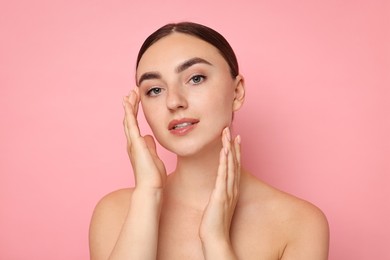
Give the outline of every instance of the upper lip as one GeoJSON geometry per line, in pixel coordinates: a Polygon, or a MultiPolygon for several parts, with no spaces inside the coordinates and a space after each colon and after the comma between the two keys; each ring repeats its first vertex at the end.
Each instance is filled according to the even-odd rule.
{"type": "Polygon", "coordinates": [[[199,120],[198,119],[190,118],[183,118],[181,119],[175,119],[170,122],[168,126],[168,130],[170,130],[174,129],[175,126],[180,124],[187,123],[195,124],[199,122],[199,120]]]}

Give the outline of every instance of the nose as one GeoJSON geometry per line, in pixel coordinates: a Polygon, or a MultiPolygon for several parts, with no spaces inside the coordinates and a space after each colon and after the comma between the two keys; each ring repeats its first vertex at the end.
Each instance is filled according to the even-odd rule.
{"type": "Polygon", "coordinates": [[[184,109],[188,107],[187,99],[185,95],[184,90],[174,87],[176,88],[170,88],[168,91],[168,93],[166,99],[166,103],[169,110],[184,109]]]}

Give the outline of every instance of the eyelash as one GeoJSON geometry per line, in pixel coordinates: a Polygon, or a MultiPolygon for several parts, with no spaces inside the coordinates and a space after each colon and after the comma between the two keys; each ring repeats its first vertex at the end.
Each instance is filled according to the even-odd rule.
{"type": "MultiPolygon", "coordinates": [[[[193,76],[192,76],[188,82],[193,84],[194,85],[198,85],[202,83],[207,77],[203,75],[198,74],[193,76]],[[201,78],[199,79],[200,81],[198,82],[194,82],[195,77],[196,78],[201,78]]],[[[153,87],[148,90],[147,89],[146,95],[150,97],[158,96],[161,92],[163,89],[159,87],[153,87]],[[155,91],[159,91],[159,93],[155,93],[155,91]]]]}
{"type": "Polygon", "coordinates": [[[203,75],[198,74],[193,76],[192,76],[189,81],[191,83],[192,81],[192,84],[196,85],[200,84],[205,80],[206,80],[207,77],[203,75]],[[193,82],[194,78],[201,78],[200,81],[201,82],[193,82]]]}
{"type": "Polygon", "coordinates": [[[146,93],[146,95],[152,97],[156,96],[160,94],[162,90],[162,88],[158,87],[152,87],[154,88],[150,88],[146,93]],[[155,92],[157,90],[160,92],[156,94],[157,93],[152,93],[155,92]]]}

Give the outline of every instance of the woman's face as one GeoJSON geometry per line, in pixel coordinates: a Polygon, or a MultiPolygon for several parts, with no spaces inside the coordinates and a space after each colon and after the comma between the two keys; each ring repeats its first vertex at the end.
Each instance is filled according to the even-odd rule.
{"type": "Polygon", "coordinates": [[[221,135],[223,128],[231,124],[233,111],[239,109],[243,101],[244,90],[242,77],[238,75],[234,80],[231,76],[229,66],[216,48],[210,44],[198,38],[182,33],[173,33],[156,42],[145,52],[140,61],[136,73],[137,85],[139,86],[141,102],[145,117],[159,143],[167,149],[181,156],[191,155],[209,148],[221,146],[221,135]]]}

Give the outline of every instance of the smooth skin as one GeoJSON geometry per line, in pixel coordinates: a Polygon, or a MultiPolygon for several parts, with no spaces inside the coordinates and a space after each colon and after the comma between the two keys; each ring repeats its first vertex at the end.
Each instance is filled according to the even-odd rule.
{"type": "Polygon", "coordinates": [[[137,86],[123,102],[125,113],[124,125],[129,157],[134,171],[135,187],[116,191],[105,196],[95,208],[90,227],[90,249],[91,259],[240,259],[276,259],[327,260],[329,235],[328,224],[324,214],[312,204],[270,187],[242,168],[241,163],[241,137],[231,135],[232,114],[241,108],[245,94],[243,76],[231,77],[228,65],[215,47],[197,38],[179,33],[174,33],[159,40],[146,51],[139,64],[137,71],[137,86]],[[158,143],[177,155],[177,165],[174,172],[167,175],[164,165],[157,155],[155,142],[153,136],[141,136],[136,118],[140,102],[146,118],[158,143]],[[182,135],[173,134],[167,127],[173,119],[194,118],[198,123],[189,131],[182,135]],[[195,63],[183,70],[177,69],[186,62],[194,58],[207,61],[195,63]],[[149,74],[146,80],[139,82],[144,73],[149,74]]]}

